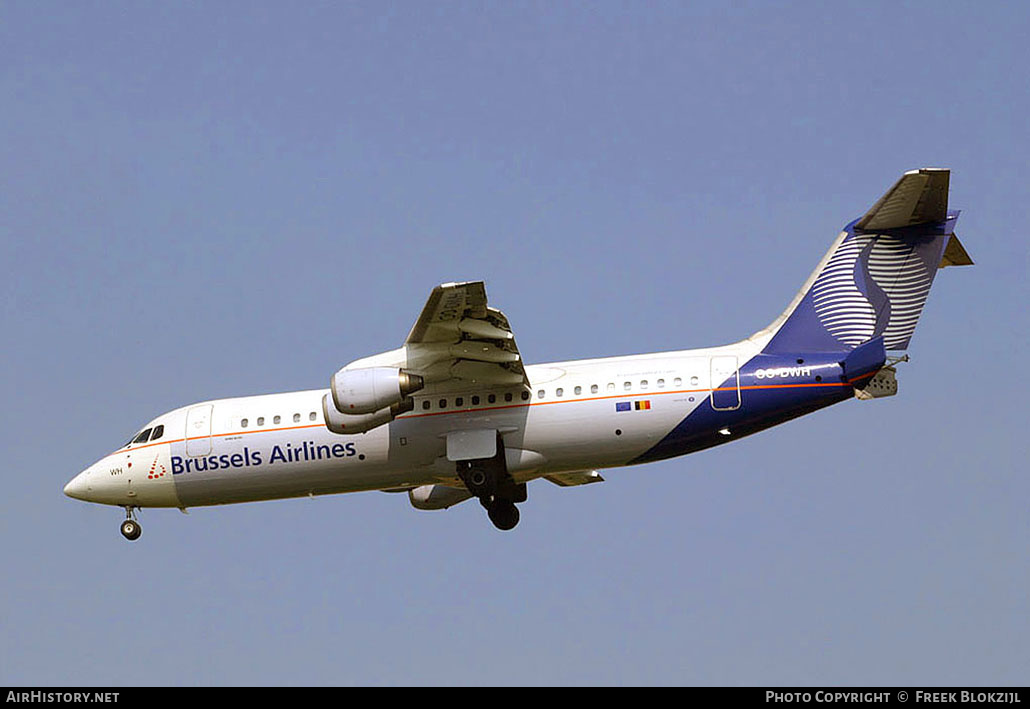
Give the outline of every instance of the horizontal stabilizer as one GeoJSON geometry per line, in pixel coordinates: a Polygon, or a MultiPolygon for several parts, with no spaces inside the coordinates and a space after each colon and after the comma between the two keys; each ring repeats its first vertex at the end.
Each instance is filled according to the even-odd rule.
{"type": "Polygon", "coordinates": [[[874,205],[856,224],[856,228],[865,231],[872,231],[901,228],[921,224],[943,222],[947,219],[948,196],[950,177],[950,170],[939,168],[924,168],[906,172],[874,205]]]}
{"type": "Polygon", "coordinates": [[[941,261],[938,268],[942,268],[950,266],[955,266],[974,265],[974,263],[959,240],[956,234],[952,233],[947,244],[941,261]]]}

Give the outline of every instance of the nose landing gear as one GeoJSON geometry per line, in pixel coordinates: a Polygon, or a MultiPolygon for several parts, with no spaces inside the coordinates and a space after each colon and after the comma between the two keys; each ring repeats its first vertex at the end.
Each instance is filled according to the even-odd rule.
{"type": "Polygon", "coordinates": [[[120,529],[122,535],[129,541],[134,541],[140,537],[142,532],[141,527],[137,521],[135,512],[136,508],[132,506],[126,506],[126,518],[122,523],[120,529]]]}

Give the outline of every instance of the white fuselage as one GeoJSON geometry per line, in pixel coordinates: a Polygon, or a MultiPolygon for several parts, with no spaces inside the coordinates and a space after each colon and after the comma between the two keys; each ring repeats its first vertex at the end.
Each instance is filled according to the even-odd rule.
{"type": "Polygon", "coordinates": [[[88,467],[68,485],[67,494],[98,503],[138,507],[187,507],[381,489],[400,489],[440,482],[461,486],[446,450],[446,435],[457,430],[494,429],[502,434],[509,473],[519,483],[549,474],[624,466],[648,450],[704,401],[725,378],[727,361],[730,373],[760,349],[756,342],[745,340],[734,345],[708,349],[556,363],[526,367],[531,388],[519,386],[441,392],[429,387],[413,395],[414,409],[364,434],[338,435],[326,429],[321,402],[327,390],[313,390],[207,401],[177,409],[154,419],[145,428],[163,427],[163,438],[125,446],[88,467]]]}

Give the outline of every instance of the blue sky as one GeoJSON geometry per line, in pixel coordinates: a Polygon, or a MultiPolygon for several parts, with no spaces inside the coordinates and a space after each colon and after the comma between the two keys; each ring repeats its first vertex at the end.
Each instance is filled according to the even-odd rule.
{"type": "Polygon", "coordinates": [[[1030,255],[1026,246],[1030,27],[1024,3],[177,3],[8,3],[0,6],[0,215],[4,409],[0,683],[33,685],[410,684],[1026,684],[1030,653],[1025,353],[1030,255]],[[128,545],[116,531],[122,511],[66,499],[63,484],[155,415],[197,400],[325,386],[338,366],[400,344],[434,284],[485,278],[492,303],[507,313],[529,363],[716,345],[745,337],[778,316],[844,223],[862,214],[903,171],[924,165],[952,168],[951,207],[965,210],[958,231],[978,266],[941,272],[891,400],[846,403],[725,447],[642,467],[607,471],[605,484],[567,490],[536,482],[515,533],[496,533],[476,504],[436,513],[414,511],[404,497],[378,493],[142,514],[143,539],[128,545]]]}

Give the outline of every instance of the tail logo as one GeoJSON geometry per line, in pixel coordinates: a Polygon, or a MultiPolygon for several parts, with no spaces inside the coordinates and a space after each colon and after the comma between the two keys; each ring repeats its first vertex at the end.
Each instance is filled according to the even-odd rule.
{"type": "Polygon", "coordinates": [[[812,286],[813,305],[821,324],[836,340],[850,347],[854,347],[872,337],[876,328],[876,313],[872,305],[858,286],[859,257],[863,249],[865,239],[859,237],[846,239],[838,248],[812,286]]]}
{"type": "Polygon", "coordinates": [[[851,235],[841,243],[812,286],[813,305],[822,326],[839,342],[852,348],[878,335],[883,335],[885,349],[904,349],[911,337],[927,298],[933,275],[920,255],[918,242],[885,235],[851,235]]]}

